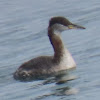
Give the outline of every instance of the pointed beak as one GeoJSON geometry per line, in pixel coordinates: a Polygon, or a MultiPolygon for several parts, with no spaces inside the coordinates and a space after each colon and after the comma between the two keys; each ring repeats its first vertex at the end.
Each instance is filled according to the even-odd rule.
{"type": "Polygon", "coordinates": [[[68,29],[87,29],[84,27],[79,25],[73,24],[69,25],[68,24],[68,29]]]}

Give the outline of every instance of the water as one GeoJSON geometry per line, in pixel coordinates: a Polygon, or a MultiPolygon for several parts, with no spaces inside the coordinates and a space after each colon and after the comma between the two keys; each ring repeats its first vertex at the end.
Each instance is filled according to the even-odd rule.
{"type": "Polygon", "coordinates": [[[100,71],[99,73],[100,67],[100,27],[100,0],[64,0],[37,0],[39,1],[31,0],[0,0],[0,56],[0,100],[99,100],[100,98],[100,71]],[[17,81],[13,79],[13,74],[18,67],[24,62],[31,59],[32,58],[41,55],[49,55],[53,54],[53,51],[46,34],[47,31],[48,21],[52,16],[64,16],[70,19],[73,22],[84,26],[87,28],[84,30],[69,30],[63,33],[62,36],[65,44],[68,48],[72,54],[77,64],[77,69],[71,74],[75,74],[78,78],[74,80],[60,84],[56,84],[57,82],[56,81],[52,82],[52,78],[48,83],[46,83],[47,79],[43,80],[38,80],[30,82],[23,82],[17,81]]]}

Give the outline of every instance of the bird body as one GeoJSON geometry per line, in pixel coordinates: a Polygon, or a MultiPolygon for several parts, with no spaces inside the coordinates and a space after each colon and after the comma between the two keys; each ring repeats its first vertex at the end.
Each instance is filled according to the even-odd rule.
{"type": "Polygon", "coordinates": [[[48,36],[51,44],[54,50],[54,55],[52,56],[42,56],[34,58],[24,63],[18,68],[14,74],[14,78],[17,79],[21,79],[26,80],[31,79],[38,76],[38,77],[44,75],[48,75],[53,74],[60,71],[76,67],[76,64],[70,53],[64,45],[61,38],[61,32],[65,30],[76,28],[86,29],[84,27],[77,25],[73,24],[67,19],[63,17],[54,17],[50,19],[48,29],[48,36]]]}

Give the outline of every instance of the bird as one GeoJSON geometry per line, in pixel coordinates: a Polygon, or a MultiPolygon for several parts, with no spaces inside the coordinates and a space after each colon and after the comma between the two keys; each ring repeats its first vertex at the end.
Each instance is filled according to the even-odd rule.
{"type": "Polygon", "coordinates": [[[49,38],[49,40],[53,48],[54,52],[53,56],[40,56],[32,59],[26,62],[25,62],[20,66],[19,67],[14,73],[13,76],[16,80],[29,80],[43,76],[46,76],[54,74],[57,72],[73,68],[76,68],[76,64],[71,54],[67,48],[65,47],[61,37],[61,33],[66,30],[73,29],[85,29],[85,27],[78,25],[74,24],[71,22],[66,18],[62,16],[54,16],[56,17],[52,17],[49,21],[48,30],[47,34],[49,38]]]}

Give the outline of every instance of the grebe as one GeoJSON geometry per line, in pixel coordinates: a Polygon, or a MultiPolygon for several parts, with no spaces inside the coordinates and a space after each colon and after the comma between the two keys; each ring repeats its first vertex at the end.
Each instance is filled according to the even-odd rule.
{"type": "Polygon", "coordinates": [[[51,43],[53,47],[54,51],[54,55],[52,56],[42,56],[35,58],[32,59],[22,64],[17,70],[14,74],[14,78],[16,79],[23,80],[27,80],[31,79],[44,75],[48,75],[53,74],[60,71],[76,67],[76,64],[70,53],[65,47],[60,36],[61,35],[60,33],[65,30],[71,29],[75,29],[79,28],[82,29],[86,29],[82,26],[80,26],[72,23],[67,19],[63,17],[57,16],[59,17],[54,17],[50,19],[48,29],[48,36],[51,43]]]}

